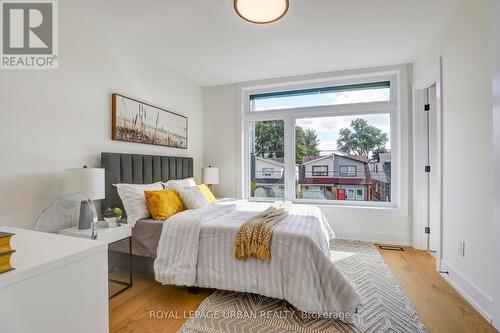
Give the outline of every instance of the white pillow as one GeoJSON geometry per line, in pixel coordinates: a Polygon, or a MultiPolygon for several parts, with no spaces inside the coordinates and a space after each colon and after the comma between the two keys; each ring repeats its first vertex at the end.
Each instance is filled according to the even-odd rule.
{"type": "Polygon", "coordinates": [[[161,183],[164,185],[165,189],[172,190],[170,189],[175,189],[187,187],[191,187],[196,186],[196,183],[193,177],[189,177],[191,178],[187,178],[180,180],[170,180],[165,183],[161,183]]]}
{"type": "Polygon", "coordinates": [[[185,187],[183,188],[177,188],[176,190],[179,194],[184,205],[188,209],[195,209],[202,208],[210,204],[205,197],[199,190],[197,187],[185,187]]]}
{"type": "Polygon", "coordinates": [[[144,191],[148,191],[163,190],[161,182],[150,184],[114,184],[117,188],[118,193],[121,199],[127,215],[127,223],[134,226],[137,221],[141,219],[150,217],[151,215],[146,203],[144,191]]]}

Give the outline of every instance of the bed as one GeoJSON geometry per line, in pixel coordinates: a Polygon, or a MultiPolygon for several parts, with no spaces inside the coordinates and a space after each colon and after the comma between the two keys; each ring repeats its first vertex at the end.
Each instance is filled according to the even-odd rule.
{"type": "MultiPolygon", "coordinates": [[[[225,199],[207,207],[179,213],[162,222],[146,219],[138,221],[133,230],[133,254],[155,259],[154,270],[156,280],[164,284],[203,287],[253,293],[286,300],[300,310],[306,313],[337,318],[340,312],[346,322],[361,304],[360,295],[330,260],[329,240],[335,236],[321,211],[316,206],[292,204],[289,216],[279,223],[275,229],[271,245],[273,257],[269,262],[251,258],[241,262],[233,257],[234,238],[240,226],[257,213],[266,209],[271,203],[260,203],[238,200],[225,199]]],[[[142,184],[191,177],[193,173],[193,163],[192,158],[102,153],[102,165],[106,171],[106,193],[105,206],[121,206],[121,201],[112,184],[119,183],[133,183],[142,184]]]]}
{"type": "MultiPolygon", "coordinates": [[[[136,184],[149,184],[154,182],[188,178],[193,176],[193,159],[188,157],[181,157],[150,155],[131,154],[107,152],[101,153],[101,167],[105,169],[105,198],[101,202],[102,207],[120,207],[124,213],[126,211],[115,187],[113,184],[123,183],[136,184]]],[[[152,269],[152,263],[156,257],[156,252],[163,224],[163,221],[156,221],[151,218],[138,221],[133,229],[132,236],[132,242],[133,246],[132,251],[134,255],[134,266],[139,269],[143,268],[145,270],[152,269]]],[[[117,244],[112,247],[112,250],[127,253],[128,249],[126,244],[117,244]]],[[[125,218],[126,214],[122,216],[125,218]]]]}

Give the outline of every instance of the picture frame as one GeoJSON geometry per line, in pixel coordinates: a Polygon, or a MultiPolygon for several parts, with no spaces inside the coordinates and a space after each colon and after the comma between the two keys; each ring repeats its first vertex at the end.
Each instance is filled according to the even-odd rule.
{"type": "Polygon", "coordinates": [[[133,98],[116,93],[112,93],[112,140],[138,143],[184,149],[188,149],[188,117],[165,109],[133,98]]]}

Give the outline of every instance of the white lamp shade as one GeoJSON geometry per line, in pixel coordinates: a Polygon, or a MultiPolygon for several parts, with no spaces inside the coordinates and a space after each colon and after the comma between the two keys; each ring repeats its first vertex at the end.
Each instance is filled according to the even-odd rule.
{"type": "Polygon", "coordinates": [[[202,168],[202,179],[203,183],[212,185],[215,184],[219,184],[219,170],[218,168],[210,167],[204,167],[206,168],[202,168]]]}
{"type": "Polygon", "coordinates": [[[101,168],[73,168],[64,170],[64,193],[73,193],[77,192],[85,195],[92,200],[100,200],[105,198],[105,170],[101,168]]]}

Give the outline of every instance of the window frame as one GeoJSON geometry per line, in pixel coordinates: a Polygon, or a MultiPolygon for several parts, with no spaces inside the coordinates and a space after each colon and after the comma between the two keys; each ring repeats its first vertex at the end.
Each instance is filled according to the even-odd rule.
{"type": "Polygon", "coordinates": [[[329,173],[329,170],[328,165],[313,165],[312,168],[312,176],[315,177],[328,177],[329,173]],[[326,171],[321,171],[317,172],[316,173],[315,168],[319,168],[317,167],[322,168],[326,168],[326,171]]]}
{"type": "Polygon", "coordinates": [[[365,193],[364,189],[356,189],[355,200],[360,201],[364,200],[365,194],[365,193]],[[358,194],[359,192],[360,191],[361,191],[361,195],[359,195],[359,196],[363,198],[364,199],[358,200],[358,194]]]}
{"type": "Polygon", "coordinates": [[[346,164],[342,164],[344,165],[339,165],[339,177],[357,177],[357,166],[352,164],[348,165],[346,164]],[[354,173],[352,176],[349,172],[349,168],[352,168],[350,167],[354,167],[354,173]],[[345,173],[342,172],[342,167],[347,168],[347,172],[345,173]]]}
{"type": "MultiPolygon", "coordinates": [[[[363,83],[358,83],[347,85],[338,85],[331,87],[327,87],[323,86],[319,87],[275,92],[269,92],[257,94],[252,94],[249,96],[250,100],[250,112],[266,112],[274,110],[280,110],[280,108],[269,109],[265,110],[257,110],[254,103],[258,101],[264,96],[264,98],[276,97],[299,96],[309,95],[334,92],[346,92],[353,91],[372,90],[380,88],[390,88],[390,80],[385,80],[383,81],[363,83]],[[389,87],[385,86],[389,83],[389,87]]],[[[379,101],[353,103],[347,103],[344,105],[378,102],[385,102],[385,100],[379,101]]],[[[317,106],[324,106],[341,105],[343,104],[321,104],[317,106]]],[[[316,107],[314,106],[304,106],[307,107],[316,107]]],[[[390,89],[388,93],[392,93],[390,89]]],[[[293,107],[294,109],[301,107],[293,107]]]]}
{"type": "Polygon", "coordinates": [[[238,126],[237,163],[237,194],[242,198],[251,200],[248,181],[250,168],[249,159],[249,125],[251,121],[283,120],[285,124],[284,146],[285,150],[285,162],[284,175],[285,199],[293,202],[314,204],[319,206],[342,207],[350,207],[364,209],[387,209],[391,211],[391,215],[404,216],[408,215],[409,160],[408,149],[401,149],[408,146],[408,70],[407,65],[398,65],[378,68],[355,70],[299,76],[287,78],[253,81],[236,85],[237,95],[237,106],[239,110],[237,121],[238,126]],[[391,187],[391,202],[374,202],[370,201],[350,202],[343,202],[339,200],[312,200],[296,198],[295,177],[295,119],[340,116],[365,115],[370,114],[390,114],[391,130],[391,150],[393,163],[391,165],[392,180],[391,187]],[[356,84],[389,80],[391,101],[306,107],[261,111],[251,111],[250,104],[250,95],[311,88],[327,86],[356,84]]]}

